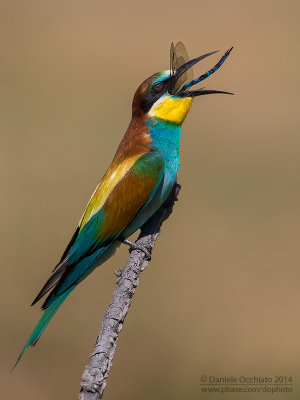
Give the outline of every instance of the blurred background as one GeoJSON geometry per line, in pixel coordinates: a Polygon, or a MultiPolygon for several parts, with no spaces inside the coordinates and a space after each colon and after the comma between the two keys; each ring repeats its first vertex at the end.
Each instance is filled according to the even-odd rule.
{"type": "MultiPolygon", "coordinates": [[[[299,133],[299,1],[255,0],[248,3],[234,0],[208,2],[194,1],[151,2],[51,1],[4,1],[0,2],[1,84],[0,94],[1,234],[1,393],[3,399],[76,399],[84,367],[93,348],[102,317],[111,300],[116,278],[113,271],[123,266],[128,258],[128,250],[124,245],[114,257],[79,286],[59,311],[35,348],[28,351],[12,375],[9,371],[40,315],[39,307],[30,308],[30,304],[63,252],[96,185],[106,170],[130,120],[132,98],[136,88],[146,77],[169,66],[169,47],[171,42],[184,41],[191,58],[219,48],[221,52],[197,65],[194,72],[205,73],[229,47],[234,46],[233,52],[219,71],[204,83],[207,88],[232,91],[236,96],[214,95],[197,98],[182,130],[181,168],[179,180],[183,188],[173,214],[164,226],[149,267],[144,273],[119,340],[104,399],[215,399],[220,397],[201,393],[200,377],[204,375],[293,376],[295,381],[293,394],[275,394],[272,399],[299,398],[300,358],[299,279],[299,201],[300,138],[299,133]]],[[[255,394],[238,394],[239,398],[251,399],[266,398],[255,394]]]]}

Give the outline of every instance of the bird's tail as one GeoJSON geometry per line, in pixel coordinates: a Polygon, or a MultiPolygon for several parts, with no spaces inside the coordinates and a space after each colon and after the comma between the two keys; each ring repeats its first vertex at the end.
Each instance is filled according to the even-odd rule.
{"type": "Polygon", "coordinates": [[[13,368],[14,369],[20,360],[28,346],[34,346],[47,326],[51,319],[67,297],[76,286],[72,286],[65,292],[54,301],[43,313],[41,317],[29,338],[23,349],[18,357],[16,362],[13,368]]]}

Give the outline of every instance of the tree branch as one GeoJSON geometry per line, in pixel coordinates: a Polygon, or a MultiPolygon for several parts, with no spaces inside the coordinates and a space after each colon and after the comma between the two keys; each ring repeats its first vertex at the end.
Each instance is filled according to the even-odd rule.
{"type": "MultiPolygon", "coordinates": [[[[90,357],[90,363],[86,367],[82,376],[81,389],[77,400],[97,400],[102,398],[103,393],[111,366],[115,351],[119,333],[122,329],[124,321],[129,309],[135,290],[139,283],[139,276],[142,271],[148,267],[148,261],[144,253],[140,250],[132,250],[126,266],[118,271],[115,272],[118,277],[117,283],[117,287],[114,292],[112,301],[102,320],[102,325],[100,333],[96,341],[93,352],[90,357]]],[[[136,242],[139,246],[143,246],[151,252],[160,233],[162,223],[169,217],[172,212],[174,203],[180,190],[180,186],[176,182],[168,199],[162,206],[147,222],[142,228],[139,236],[136,242]]]]}

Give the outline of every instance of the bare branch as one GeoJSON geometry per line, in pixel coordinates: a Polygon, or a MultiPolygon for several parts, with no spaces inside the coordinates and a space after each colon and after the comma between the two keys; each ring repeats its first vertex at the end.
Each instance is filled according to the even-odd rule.
{"type": "MultiPolygon", "coordinates": [[[[118,277],[117,283],[117,287],[114,292],[112,301],[102,320],[102,326],[91,356],[89,365],[87,365],[82,376],[81,389],[77,400],[97,400],[102,398],[103,393],[111,366],[115,351],[119,333],[122,329],[124,321],[129,309],[135,290],[139,283],[139,275],[149,264],[144,252],[140,250],[132,250],[131,254],[125,267],[115,272],[118,277]]],[[[151,252],[160,233],[162,223],[169,217],[172,212],[174,203],[180,190],[180,185],[175,184],[173,190],[168,199],[163,205],[147,222],[142,229],[136,244],[144,247],[151,252]]]]}

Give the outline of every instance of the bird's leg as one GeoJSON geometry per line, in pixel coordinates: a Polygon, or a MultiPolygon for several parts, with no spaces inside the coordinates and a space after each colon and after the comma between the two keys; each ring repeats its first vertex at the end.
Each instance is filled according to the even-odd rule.
{"type": "Polygon", "coordinates": [[[146,256],[149,261],[151,259],[151,255],[149,251],[143,246],[139,245],[134,242],[131,241],[127,239],[121,239],[120,241],[125,244],[129,246],[130,246],[131,250],[141,250],[146,256]]]}

